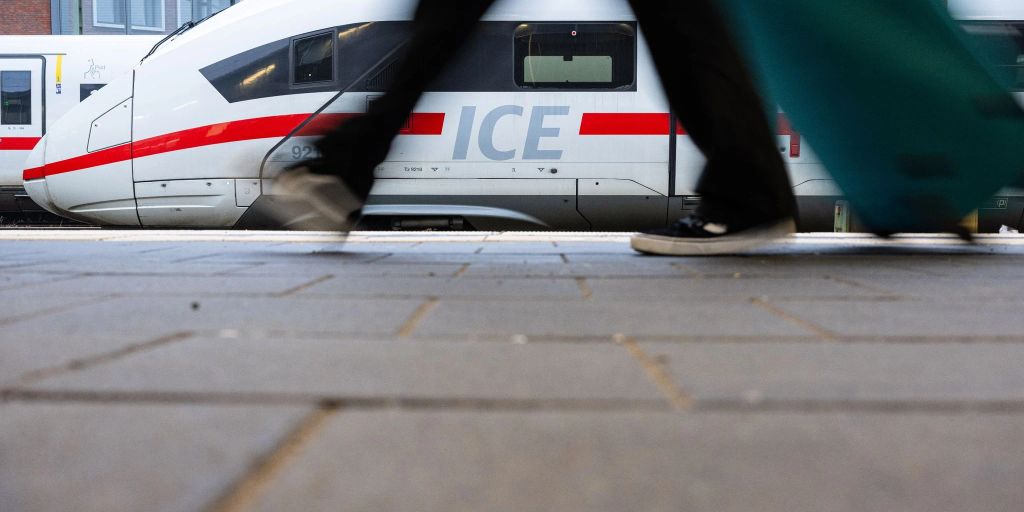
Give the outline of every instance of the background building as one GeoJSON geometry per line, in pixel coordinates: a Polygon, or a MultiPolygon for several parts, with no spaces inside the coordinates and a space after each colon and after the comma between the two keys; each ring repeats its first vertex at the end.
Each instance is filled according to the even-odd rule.
{"type": "Polygon", "coordinates": [[[53,30],[51,7],[53,0],[0,0],[0,35],[27,34],[51,34],[53,30]]]}
{"type": "Polygon", "coordinates": [[[152,35],[169,33],[188,21],[197,21],[241,1],[237,0],[0,0],[0,34],[9,35],[50,34],[143,34],[152,35]]]}

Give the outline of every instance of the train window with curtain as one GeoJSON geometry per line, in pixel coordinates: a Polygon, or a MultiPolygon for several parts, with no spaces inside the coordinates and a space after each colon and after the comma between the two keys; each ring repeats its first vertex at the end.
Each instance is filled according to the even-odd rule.
{"type": "Polygon", "coordinates": [[[302,38],[294,40],[292,51],[293,55],[294,84],[298,85],[332,81],[334,77],[334,31],[302,38]]]}
{"type": "Polygon", "coordinates": [[[635,84],[636,68],[636,29],[633,23],[584,23],[576,24],[554,23],[539,23],[518,25],[515,32],[515,78],[517,86],[525,88],[569,89],[580,90],[608,89],[612,90],[628,88],[635,84]]]}
{"type": "Polygon", "coordinates": [[[1,71],[0,76],[0,124],[7,125],[32,125],[31,76],[31,71],[1,71]]]}

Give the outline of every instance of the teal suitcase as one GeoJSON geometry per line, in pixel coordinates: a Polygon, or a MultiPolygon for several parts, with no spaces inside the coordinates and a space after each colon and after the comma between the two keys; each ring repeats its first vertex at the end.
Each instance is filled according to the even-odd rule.
{"type": "Polygon", "coordinates": [[[766,91],[766,96],[777,102],[814,148],[858,216],[868,226],[878,233],[947,231],[1003,187],[1024,175],[1024,112],[1007,89],[997,79],[986,57],[988,50],[969,40],[937,0],[719,0],[766,91]]]}

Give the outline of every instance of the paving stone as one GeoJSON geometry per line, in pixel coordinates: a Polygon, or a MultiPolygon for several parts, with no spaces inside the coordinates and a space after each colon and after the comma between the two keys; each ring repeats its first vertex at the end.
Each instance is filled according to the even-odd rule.
{"type": "Polygon", "coordinates": [[[31,271],[35,266],[41,263],[38,261],[0,261],[0,269],[7,271],[31,271]]]}
{"type": "Polygon", "coordinates": [[[1014,404],[1024,403],[1024,303],[1014,291],[1023,283],[1024,236],[963,247],[939,236],[883,242],[867,237],[797,237],[745,258],[650,258],[632,253],[624,235],[363,233],[344,244],[319,233],[89,231],[0,233],[0,325],[0,388],[19,387],[66,402],[0,402],[0,510],[204,510],[309,411],[297,408],[100,403],[146,392],[256,401],[279,396],[434,400],[367,410],[352,405],[331,418],[260,490],[257,510],[614,510],[803,511],[1016,511],[1024,497],[1024,417],[1014,404]],[[674,414],[645,367],[609,338],[617,332],[632,335],[669,378],[707,406],[674,414]],[[78,366],[68,364],[186,331],[193,336],[78,366]],[[286,297],[268,296],[327,275],[335,278],[286,297]],[[509,410],[507,400],[549,400],[532,408],[509,410]],[[66,369],[14,384],[28,372],[56,367],[66,369]],[[836,332],[842,341],[825,342],[811,324],[836,332]],[[86,404],[60,390],[83,392],[99,401],[86,404]],[[775,312],[745,299],[764,295],[775,312]],[[946,402],[964,408],[949,414],[935,404],[946,402]],[[427,309],[424,295],[442,296],[427,309]]]}
{"type": "Polygon", "coordinates": [[[55,281],[63,281],[71,278],[70,276],[62,275],[56,275],[48,273],[36,273],[27,271],[5,270],[0,273],[0,290],[12,290],[23,291],[30,290],[42,284],[55,281]]]}
{"type": "MultiPolygon", "coordinates": [[[[125,333],[153,336],[172,331],[193,330],[266,330],[288,332],[354,333],[391,333],[396,331],[424,301],[416,299],[361,299],[353,298],[319,299],[246,297],[228,298],[188,298],[126,297],[75,308],[32,322],[55,335],[73,334],[86,335],[125,333]]],[[[73,298],[61,298],[60,305],[73,298]]],[[[41,297],[41,302],[57,298],[41,297]]]]}
{"type": "Polygon", "coordinates": [[[456,253],[426,253],[396,252],[374,263],[385,264],[404,264],[408,263],[421,264],[459,264],[494,263],[523,265],[546,264],[561,264],[565,262],[559,254],[496,254],[456,253]]]}
{"type": "Polygon", "coordinates": [[[30,267],[31,272],[72,275],[88,274],[105,275],[176,275],[180,276],[213,275],[246,269],[253,264],[238,263],[228,264],[188,262],[142,261],[130,259],[119,259],[83,262],[54,262],[37,264],[30,267]]]}
{"type": "Polygon", "coordinates": [[[573,279],[517,279],[513,278],[491,279],[466,279],[451,277],[425,277],[391,276],[365,277],[341,276],[304,289],[299,295],[304,296],[332,295],[337,296],[436,296],[441,298],[456,297],[475,297],[483,299],[528,298],[562,299],[571,300],[583,298],[578,284],[573,279]]]}
{"type": "Polygon", "coordinates": [[[596,277],[685,277],[689,275],[687,271],[667,262],[645,265],[637,264],[591,263],[498,264],[486,262],[478,262],[470,265],[464,273],[463,277],[471,278],[478,277],[493,278],[506,277],[596,277]]]}
{"type": "Polygon", "coordinates": [[[650,356],[663,358],[677,384],[700,400],[762,400],[844,402],[848,401],[893,402],[917,402],[1024,401],[1024,343],[974,343],[970,344],[936,343],[895,344],[891,343],[666,343],[651,342],[640,344],[650,356]]]}
{"type": "Polygon", "coordinates": [[[748,297],[775,296],[811,298],[818,297],[872,297],[886,294],[819,277],[778,279],[774,278],[700,278],[682,277],[675,279],[658,278],[652,279],[587,279],[586,283],[592,291],[594,300],[626,300],[630,299],[649,300],[700,300],[717,297],[748,297]]]}
{"type": "Polygon", "coordinates": [[[622,239],[621,241],[611,242],[589,242],[557,241],[554,245],[564,253],[577,254],[591,253],[606,254],[630,254],[634,252],[629,246],[628,239],[622,239]]]}
{"type": "Polygon", "coordinates": [[[674,263],[685,260],[687,258],[665,257],[656,257],[641,254],[631,250],[618,250],[614,248],[608,252],[603,253],[589,252],[583,252],[577,253],[562,251],[566,259],[571,263],[605,263],[628,264],[645,264],[649,262],[655,261],[659,263],[674,263]]]}
{"type": "Polygon", "coordinates": [[[306,276],[320,276],[330,274],[337,276],[356,276],[379,277],[399,276],[420,277],[451,277],[463,269],[464,264],[372,264],[368,263],[346,264],[340,264],[328,262],[316,263],[305,262],[301,265],[293,263],[271,263],[247,266],[238,270],[230,272],[230,275],[281,276],[301,275],[306,276]]]}
{"type": "Polygon", "coordinates": [[[1020,271],[1021,259],[1019,255],[986,255],[984,256],[975,256],[944,258],[904,258],[900,261],[893,261],[891,265],[909,269],[934,276],[953,277],[973,277],[984,278],[1019,279],[1024,278],[1020,271]]]}
{"type": "Polygon", "coordinates": [[[886,278],[890,277],[911,278],[927,275],[927,272],[918,269],[916,265],[903,266],[908,258],[881,256],[853,256],[831,255],[825,256],[803,255],[780,255],[774,256],[730,257],[714,258],[693,258],[681,259],[677,263],[680,267],[711,277],[725,277],[737,274],[747,277],[771,277],[782,278],[805,277],[823,277],[830,276],[852,278],[864,276],[886,278]]]}
{"type": "Polygon", "coordinates": [[[11,384],[34,371],[66,367],[74,362],[111,353],[142,344],[168,338],[181,331],[169,331],[158,334],[132,333],[128,332],[112,335],[108,332],[98,332],[90,334],[58,333],[50,331],[41,323],[26,322],[3,326],[3,334],[0,338],[0,387],[11,384]]]}
{"type": "Polygon", "coordinates": [[[118,404],[44,404],[0,403],[0,436],[3,440],[0,454],[0,511],[48,511],[65,510],[106,512],[115,510],[176,511],[189,512],[205,509],[248,471],[251,465],[275,447],[308,411],[298,407],[260,407],[165,405],[157,406],[118,404]]]}
{"type": "Polygon", "coordinates": [[[814,323],[841,335],[858,336],[932,336],[937,337],[960,336],[1024,336],[1024,315],[1020,314],[1022,307],[1021,301],[991,300],[958,300],[956,290],[949,290],[946,296],[954,300],[948,302],[939,300],[917,301],[852,302],[827,300],[780,302],[778,306],[797,317],[814,323]]]}
{"type": "Polygon", "coordinates": [[[193,339],[142,352],[83,371],[60,375],[34,384],[35,389],[59,390],[248,393],[267,393],[348,398],[515,399],[585,399],[646,400],[656,404],[664,403],[663,397],[624,348],[611,344],[535,344],[399,341],[368,341],[266,338],[262,339],[193,339]]]}
{"type": "Polygon", "coordinates": [[[372,412],[342,411],[264,494],[254,510],[354,511],[406,510],[427,511],[489,511],[556,510],[564,512],[625,511],[764,512],[897,510],[903,512],[1001,512],[1018,509],[1024,498],[1024,415],[775,414],[767,415],[714,413],[683,415],[650,413],[372,412]]]}
{"type": "Polygon", "coordinates": [[[59,313],[63,314],[79,307],[85,307],[97,301],[106,300],[98,296],[74,296],[54,295],[34,296],[28,299],[16,290],[7,290],[0,293],[0,297],[5,298],[3,307],[0,311],[0,324],[5,324],[23,321],[30,321],[42,316],[47,316],[59,313]]]}
{"type": "Polygon", "coordinates": [[[634,254],[628,243],[604,243],[592,244],[566,243],[554,244],[539,242],[522,242],[518,243],[505,242],[485,244],[482,248],[482,254],[599,254],[630,255],[634,254]]]}
{"type": "Polygon", "coordinates": [[[532,336],[607,337],[619,333],[637,336],[805,336],[811,333],[744,301],[707,303],[693,302],[646,302],[628,301],[611,303],[607,301],[570,302],[561,303],[508,301],[497,303],[483,301],[441,301],[437,308],[421,322],[415,334],[438,336],[500,336],[523,335],[532,336]]]}
{"type": "Polygon", "coordinates": [[[981,300],[985,302],[998,299],[1021,300],[1024,296],[1024,276],[986,277],[971,275],[950,277],[930,276],[915,278],[894,278],[884,279],[872,277],[859,277],[857,282],[903,296],[922,298],[939,297],[961,300],[981,300]],[[951,297],[949,292],[955,290],[955,294],[951,297]]]}
{"type": "Polygon", "coordinates": [[[416,254],[477,254],[485,250],[485,244],[476,241],[464,243],[455,242],[445,243],[439,243],[423,242],[409,245],[404,249],[396,251],[405,253],[416,254]]]}
{"type": "Polygon", "coordinates": [[[33,295],[59,294],[68,295],[97,295],[114,293],[125,295],[155,296],[188,294],[193,295],[245,295],[282,293],[294,289],[311,282],[312,277],[304,276],[215,276],[194,276],[184,280],[181,276],[157,276],[124,275],[116,277],[106,276],[88,276],[46,284],[37,284],[18,292],[33,295]]]}
{"type": "MultiPolygon", "coordinates": [[[[106,258],[116,258],[130,260],[165,261],[229,250],[224,246],[216,246],[200,242],[187,244],[159,243],[132,243],[81,241],[51,241],[41,242],[21,241],[17,242],[0,241],[0,247],[13,251],[5,256],[9,259],[18,259],[32,261],[72,261],[80,263],[93,263],[106,258]],[[19,248],[30,250],[24,252],[18,251],[19,248]]],[[[238,250],[239,246],[235,243],[234,250],[238,250]]],[[[254,243],[248,248],[256,248],[254,243]]]]}
{"type": "Polygon", "coordinates": [[[377,259],[387,256],[391,252],[378,250],[362,252],[339,249],[335,250],[315,247],[295,248],[290,246],[280,247],[275,246],[259,249],[243,248],[225,249],[205,254],[201,254],[191,258],[183,258],[178,261],[186,261],[223,264],[227,263],[236,264],[256,264],[272,262],[289,262],[295,264],[310,262],[322,263],[331,262],[336,264],[359,263],[377,259]]]}

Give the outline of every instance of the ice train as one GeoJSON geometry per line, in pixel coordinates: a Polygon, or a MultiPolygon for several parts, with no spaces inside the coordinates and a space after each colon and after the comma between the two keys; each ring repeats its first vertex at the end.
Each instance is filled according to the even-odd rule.
{"type": "Polygon", "coordinates": [[[0,36],[0,216],[7,220],[42,211],[24,194],[23,181],[24,164],[31,151],[56,120],[113,79],[128,73],[160,38],[150,36],[0,36]]]}
{"type": "MultiPolygon", "coordinates": [[[[696,203],[692,185],[704,161],[671,113],[639,27],[626,2],[615,0],[509,0],[498,2],[476,31],[468,48],[428,89],[384,163],[375,171],[379,180],[366,212],[369,226],[419,228],[631,230],[671,222],[696,203]]],[[[31,198],[56,214],[100,225],[159,227],[256,227],[263,222],[254,204],[273,196],[272,177],[285,165],[313,155],[312,141],[328,123],[361,113],[386,90],[407,38],[413,0],[246,0],[165,43],[128,76],[110,84],[52,126],[30,157],[23,175],[31,198]]],[[[778,141],[802,207],[804,230],[840,230],[834,208],[841,195],[803,138],[780,118],[778,141]]],[[[994,200],[990,223],[1020,226],[1024,202],[1009,193],[994,200]]]]}

